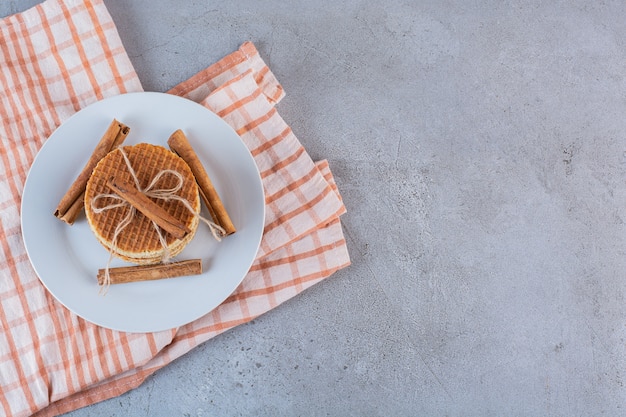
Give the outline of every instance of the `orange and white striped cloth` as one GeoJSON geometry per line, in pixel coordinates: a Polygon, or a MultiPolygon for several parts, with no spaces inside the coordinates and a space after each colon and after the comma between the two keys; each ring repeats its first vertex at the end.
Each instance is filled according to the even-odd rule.
{"type": "Polygon", "coordinates": [[[102,98],[143,89],[126,54],[113,22],[102,0],[47,0],[32,9],[0,20],[0,232],[0,416],[53,416],[119,395],[137,386],[149,375],[214,336],[266,312],[350,263],[339,217],[345,210],[327,162],[314,163],[275,108],[285,93],[251,42],[244,43],[241,48],[168,92],[198,101],[219,115],[236,130],[250,150],[260,170],[266,196],[266,223],[261,246],[253,266],[238,289],[220,306],[205,316],[180,328],[156,333],[141,334],[112,331],[89,323],[67,310],[46,291],[30,265],[21,236],[19,210],[22,191],[28,170],[38,150],[55,128],[80,109],[102,98]]]}

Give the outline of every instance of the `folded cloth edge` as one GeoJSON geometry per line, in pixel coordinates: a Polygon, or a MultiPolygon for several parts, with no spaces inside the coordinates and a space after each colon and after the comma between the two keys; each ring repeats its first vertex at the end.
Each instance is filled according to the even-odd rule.
{"type": "Polygon", "coordinates": [[[275,104],[279,102],[285,95],[284,89],[260,57],[259,52],[254,44],[250,41],[246,41],[235,51],[220,59],[220,60],[169,90],[168,93],[184,97],[199,102],[210,93],[209,87],[205,85],[207,80],[214,79],[216,74],[222,73],[239,64],[247,60],[253,61],[253,66],[257,66],[260,70],[255,73],[255,79],[270,103],[275,104]]]}

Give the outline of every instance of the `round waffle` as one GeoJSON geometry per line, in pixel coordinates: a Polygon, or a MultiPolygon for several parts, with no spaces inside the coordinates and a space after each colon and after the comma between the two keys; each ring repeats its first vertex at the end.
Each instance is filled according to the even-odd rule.
{"type": "MultiPolygon", "coordinates": [[[[112,207],[98,213],[94,211],[93,205],[99,208],[120,204],[120,200],[107,197],[99,197],[92,206],[92,201],[96,196],[112,193],[106,182],[113,177],[117,180],[134,183],[131,173],[120,150],[116,149],[105,156],[94,169],[86,187],[85,198],[85,211],[88,222],[98,241],[108,250],[121,259],[138,264],[151,264],[161,262],[165,257],[178,255],[194,236],[200,220],[181,201],[152,198],[155,203],[188,227],[190,231],[181,240],[162,230],[161,233],[167,246],[167,251],[163,245],[152,221],[137,210],[130,223],[118,235],[114,246],[113,239],[116,228],[127,215],[130,208],[129,203],[118,207],[112,207]]],[[[197,213],[200,209],[200,200],[196,181],[188,165],[179,156],[163,147],[142,143],[134,146],[124,146],[123,149],[136,175],[142,190],[149,185],[159,172],[166,169],[176,171],[182,175],[183,181],[181,189],[175,194],[189,202],[197,213]]],[[[152,189],[169,189],[179,183],[175,176],[166,174],[161,177],[152,189]]]]}

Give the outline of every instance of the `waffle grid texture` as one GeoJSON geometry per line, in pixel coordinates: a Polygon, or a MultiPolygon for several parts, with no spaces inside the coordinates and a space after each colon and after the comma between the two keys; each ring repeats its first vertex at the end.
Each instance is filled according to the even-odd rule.
{"type": "MultiPolygon", "coordinates": [[[[98,195],[112,193],[106,184],[109,179],[114,178],[119,181],[135,183],[119,149],[116,149],[103,158],[95,168],[88,182],[85,195],[85,210],[89,224],[99,242],[110,252],[115,231],[118,225],[130,210],[129,206],[111,208],[99,213],[94,212],[91,202],[98,195]]],[[[153,179],[163,170],[168,169],[179,172],[183,177],[183,187],[175,194],[187,200],[196,211],[200,211],[200,199],[195,179],[188,165],[177,155],[163,147],[145,143],[123,147],[142,189],[148,186],[153,179]]],[[[127,261],[142,264],[159,262],[163,257],[165,252],[152,221],[137,210],[130,224],[119,233],[113,254],[127,261]]],[[[195,234],[199,221],[180,200],[151,199],[171,215],[184,223],[192,231],[180,240],[165,231],[161,231],[166,241],[170,256],[175,256],[189,243],[195,234]]],[[[177,179],[172,175],[165,174],[158,181],[152,189],[170,189],[176,185],[177,179]]],[[[97,207],[104,207],[120,201],[106,197],[96,201],[97,207]]]]}

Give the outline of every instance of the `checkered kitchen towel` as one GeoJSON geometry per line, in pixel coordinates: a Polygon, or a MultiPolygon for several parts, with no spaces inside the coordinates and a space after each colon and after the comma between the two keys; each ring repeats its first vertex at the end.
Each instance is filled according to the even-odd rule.
{"type": "Polygon", "coordinates": [[[28,170],[38,150],[52,131],[78,110],[102,98],[128,92],[143,91],[102,0],[48,0],[33,8],[0,21],[0,416],[52,416],[116,396],[137,386],[149,375],[199,344],[226,330],[250,320],[280,304],[350,263],[339,217],[345,210],[327,162],[314,163],[274,107],[285,93],[251,42],[168,92],[198,101],[219,115],[236,130],[250,150],[261,172],[266,198],[266,215],[264,235],[257,258],[239,288],[220,306],[205,316],[178,329],[148,334],[125,333],[102,328],[85,321],[67,310],[46,291],[29,263],[21,237],[19,210],[22,192],[28,170]]]}

